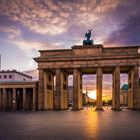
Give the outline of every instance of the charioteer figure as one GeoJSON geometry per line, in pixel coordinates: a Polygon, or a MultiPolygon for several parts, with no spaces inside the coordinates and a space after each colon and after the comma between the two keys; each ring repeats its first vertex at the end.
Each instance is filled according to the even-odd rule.
{"type": "Polygon", "coordinates": [[[86,40],[83,40],[83,45],[93,45],[93,40],[89,38],[91,38],[91,34],[92,28],[90,31],[89,29],[87,33],[85,33],[85,36],[86,40]]]}

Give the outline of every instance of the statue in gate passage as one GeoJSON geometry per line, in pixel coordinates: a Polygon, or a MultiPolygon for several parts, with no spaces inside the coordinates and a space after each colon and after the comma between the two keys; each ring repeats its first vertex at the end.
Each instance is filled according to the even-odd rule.
{"type": "Polygon", "coordinates": [[[93,40],[91,39],[90,41],[91,35],[91,34],[92,28],[90,31],[89,29],[87,33],[85,33],[85,36],[86,40],[83,40],[83,45],[93,45],[93,40]]]}

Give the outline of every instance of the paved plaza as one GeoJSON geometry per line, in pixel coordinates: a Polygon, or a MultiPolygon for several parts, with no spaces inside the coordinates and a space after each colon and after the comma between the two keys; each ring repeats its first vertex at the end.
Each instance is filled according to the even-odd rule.
{"type": "Polygon", "coordinates": [[[97,112],[90,109],[87,109],[79,111],[58,111],[26,112],[0,112],[0,140],[95,140],[132,140],[140,140],[140,111],[132,111],[128,110],[120,111],[114,111],[105,109],[105,111],[99,111],[97,112]]]}

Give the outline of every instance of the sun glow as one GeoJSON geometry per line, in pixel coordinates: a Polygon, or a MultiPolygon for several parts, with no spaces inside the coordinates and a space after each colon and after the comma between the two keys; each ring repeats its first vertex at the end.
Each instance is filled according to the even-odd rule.
{"type": "Polygon", "coordinates": [[[88,95],[91,99],[95,99],[96,101],[96,90],[92,90],[94,91],[89,91],[88,95]]]}

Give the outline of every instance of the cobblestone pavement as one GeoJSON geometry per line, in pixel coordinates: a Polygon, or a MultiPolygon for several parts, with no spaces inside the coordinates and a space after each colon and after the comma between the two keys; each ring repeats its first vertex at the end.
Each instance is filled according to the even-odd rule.
{"type": "Polygon", "coordinates": [[[115,111],[108,110],[96,112],[90,109],[89,110],[75,111],[55,111],[33,112],[0,112],[0,140],[95,140],[93,139],[102,140],[139,140],[140,138],[140,111],[130,111],[128,110],[115,112],[115,111]]]}

